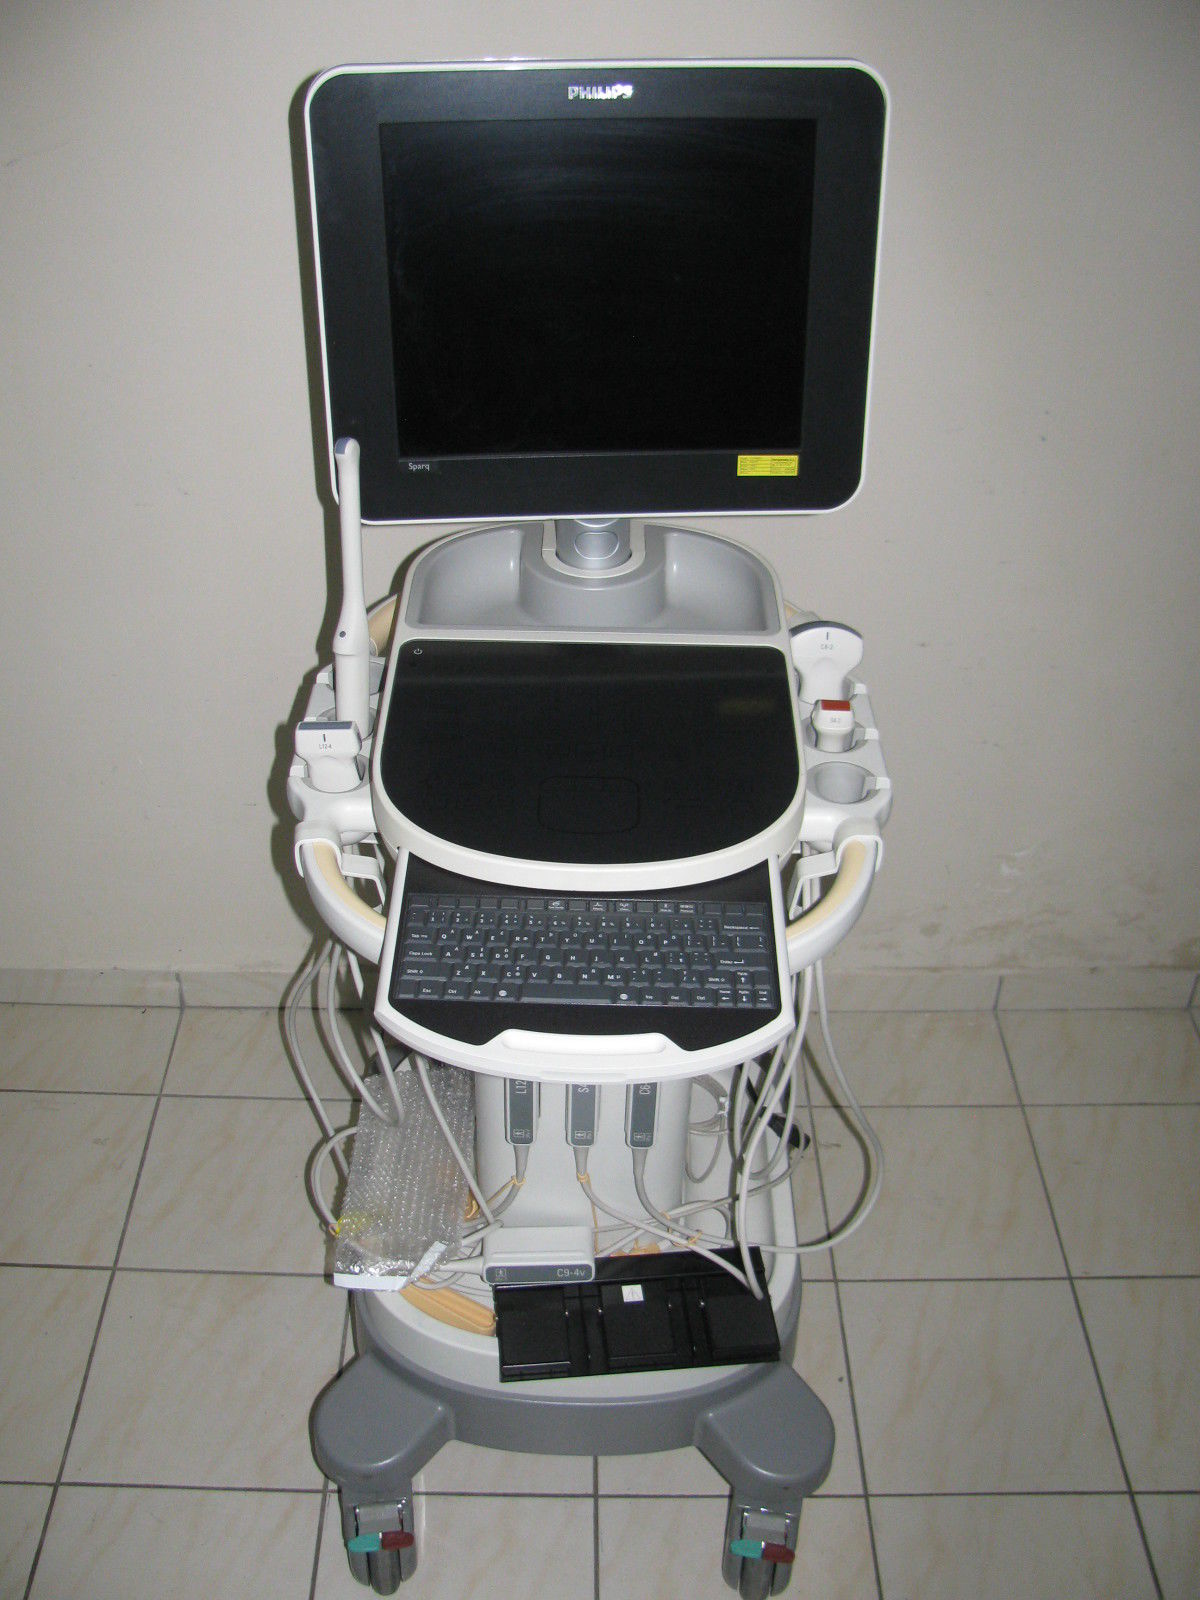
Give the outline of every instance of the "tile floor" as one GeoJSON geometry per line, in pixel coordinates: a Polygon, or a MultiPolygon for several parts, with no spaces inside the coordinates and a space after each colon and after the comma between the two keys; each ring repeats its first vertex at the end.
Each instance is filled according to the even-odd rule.
{"type": "MultiPolygon", "coordinates": [[[[830,1479],[804,1512],[793,1594],[866,1600],[1200,1596],[1200,1037],[1193,1012],[845,1013],[834,1018],[840,1054],[887,1147],[888,1173],[879,1207],[864,1229],[808,1270],[797,1364],[834,1414],[839,1443],[830,1479]]],[[[346,1353],[345,1299],[324,1282],[324,1243],[303,1202],[302,1172],[317,1135],[284,1056],[273,1012],[13,1006],[0,1009],[0,1164],[7,1193],[0,1225],[0,1596],[23,1600],[136,1600],[143,1596],[320,1600],[360,1596],[342,1557],[333,1510],[308,1449],[308,1407],[346,1353]]],[[[511,1457],[453,1444],[423,1474],[421,1562],[407,1595],[502,1600],[552,1588],[556,1600],[721,1600],[722,1483],[695,1452],[596,1461],[511,1457]]],[[[823,1081],[819,1049],[808,1073],[817,1145],[796,1186],[800,1217],[814,1230],[852,1204],[861,1180],[860,1150],[823,1081]]]]}

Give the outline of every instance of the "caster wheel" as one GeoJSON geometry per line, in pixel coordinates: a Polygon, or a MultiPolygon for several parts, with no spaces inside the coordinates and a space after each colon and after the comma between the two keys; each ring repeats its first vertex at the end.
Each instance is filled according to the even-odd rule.
{"type": "Polygon", "coordinates": [[[785,1585],[790,1574],[790,1569],[765,1560],[739,1557],[727,1551],[723,1559],[722,1573],[727,1585],[736,1591],[742,1600],[768,1600],[770,1594],[780,1592],[774,1588],[777,1573],[783,1573],[780,1589],[785,1585]]]}
{"type": "Polygon", "coordinates": [[[400,1552],[395,1550],[381,1550],[367,1555],[370,1586],[375,1593],[381,1595],[392,1595],[399,1589],[402,1579],[400,1552]]]}
{"type": "Polygon", "coordinates": [[[342,1530],[349,1567],[355,1580],[379,1595],[393,1595],[403,1582],[414,1575],[417,1565],[411,1493],[380,1503],[358,1504],[347,1501],[340,1489],[342,1530]]]}
{"type": "Polygon", "coordinates": [[[744,1561],[732,1552],[729,1546],[730,1542],[727,1537],[722,1556],[722,1576],[727,1586],[735,1591],[739,1589],[741,1570],[744,1561]]]}
{"type": "Polygon", "coordinates": [[[760,1526],[764,1514],[751,1512],[747,1508],[731,1504],[726,1525],[726,1535],[722,1557],[722,1573],[725,1583],[737,1592],[741,1600],[768,1600],[769,1596],[782,1593],[788,1586],[792,1569],[790,1561],[774,1561],[755,1554],[740,1554],[737,1548],[739,1541],[748,1540],[758,1550],[774,1536],[781,1544],[786,1536],[789,1549],[795,1539],[795,1524],[787,1518],[783,1529],[760,1526]]]}
{"type": "Polygon", "coordinates": [[[771,1593],[771,1588],[777,1564],[761,1560],[743,1560],[738,1592],[742,1600],[767,1600],[771,1593]]]}

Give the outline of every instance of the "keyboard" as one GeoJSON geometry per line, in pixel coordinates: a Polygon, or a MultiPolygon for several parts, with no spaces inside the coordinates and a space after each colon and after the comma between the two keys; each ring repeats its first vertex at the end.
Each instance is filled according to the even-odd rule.
{"type": "Polygon", "coordinates": [[[714,1023],[683,1024],[677,1015],[664,1024],[665,1013],[724,1014],[728,1020],[715,1031],[729,1038],[780,1012],[779,969],[768,872],[765,866],[685,890],[630,894],[550,894],[469,879],[410,857],[387,996],[396,1009],[460,1038],[485,1038],[507,1025],[547,1031],[614,1032],[661,1030],[680,1041],[713,1033],[714,1023]]]}

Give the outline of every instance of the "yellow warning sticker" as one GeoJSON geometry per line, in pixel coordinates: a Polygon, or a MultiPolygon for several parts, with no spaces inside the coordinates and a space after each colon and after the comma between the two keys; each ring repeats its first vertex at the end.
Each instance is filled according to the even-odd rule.
{"type": "Polygon", "coordinates": [[[737,461],[737,475],[749,477],[798,477],[798,455],[767,455],[739,454],[737,461]]]}

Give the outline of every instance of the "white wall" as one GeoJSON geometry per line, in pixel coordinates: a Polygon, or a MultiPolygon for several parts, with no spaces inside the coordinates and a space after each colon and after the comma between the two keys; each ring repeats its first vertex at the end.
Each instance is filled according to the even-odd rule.
{"type": "MultiPolygon", "coordinates": [[[[850,55],[875,65],[892,91],[892,130],[867,486],[849,509],[802,524],[748,521],[736,531],[775,561],[790,597],[858,625],[898,794],[884,875],[846,964],[862,968],[1200,967],[1198,665],[1200,32],[1191,3],[903,4],[609,0],[597,8],[474,0],[296,0],[250,9],[219,0],[3,3],[0,9],[0,507],[6,578],[0,597],[4,749],[0,780],[0,968],[288,969],[308,939],[289,865],[281,773],[299,685],[329,641],[327,492],[317,479],[288,108],[311,73],[336,61],[484,56],[850,55]]],[[[368,563],[378,592],[415,538],[376,538],[368,563]]]]}

